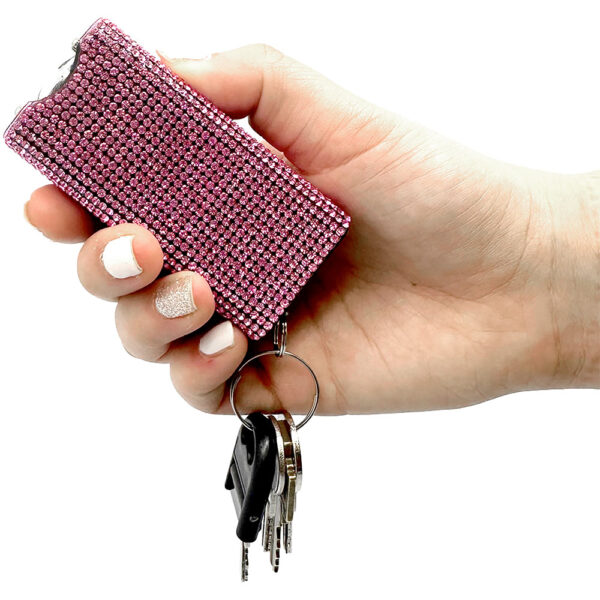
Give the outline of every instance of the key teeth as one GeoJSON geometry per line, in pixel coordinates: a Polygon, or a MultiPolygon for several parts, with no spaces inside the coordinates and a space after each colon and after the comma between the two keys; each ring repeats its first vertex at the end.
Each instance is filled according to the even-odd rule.
{"type": "Polygon", "coordinates": [[[274,535],[271,540],[272,547],[271,548],[271,564],[274,572],[277,573],[279,569],[280,558],[281,544],[281,527],[274,527],[274,535]]]}
{"type": "Polygon", "coordinates": [[[285,540],[284,547],[286,554],[288,554],[292,552],[292,523],[290,522],[286,524],[285,531],[285,540]]]}
{"type": "Polygon", "coordinates": [[[269,537],[267,537],[267,551],[271,550],[271,546],[273,542],[273,520],[269,518],[269,530],[267,533],[269,537]]]}
{"type": "Polygon", "coordinates": [[[243,582],[248,581],[249,561],[248,556],[248,552],[249,544],[242,542],[241,551],[241,581],[243,582]]]}
{"type": "Polygon", "coordinates": [[[271,518],[268,518],[265,524],[265,529],[263,537],[263,550],[266,552],[270,550],[271,544],[271,539],[273,527],[271,518]]]}

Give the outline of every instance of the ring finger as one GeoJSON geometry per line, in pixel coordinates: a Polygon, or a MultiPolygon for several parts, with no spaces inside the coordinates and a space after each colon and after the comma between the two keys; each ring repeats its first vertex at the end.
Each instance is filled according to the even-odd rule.
{"type": "Polygon", "coordinates": [[[123,296],[118,301],[115,316],[117,331],[126,350],[135,357],[151,361],[158,361],[167,351],[171,342],[189,334],[203,326],[210,318],[214,311],[214,299],[208,283],[199,274],[187,271],[166,276],[137,292],[123,296]]]}

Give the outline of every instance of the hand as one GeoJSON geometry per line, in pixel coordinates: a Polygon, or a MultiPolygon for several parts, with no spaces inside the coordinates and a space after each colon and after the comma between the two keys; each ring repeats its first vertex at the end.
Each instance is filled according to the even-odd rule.
{"type": "MultiPolygon", "coordinates": [[[[299,171],[339,204],[354,218],[347,236],[311,279],[289,317],[288,347],[314,367],[322,387],[320,414],[362,413],[461,407],[515,391],[553,387],[594,387],[600,385],[600,262],[599,174],[555,175],[502,164],[461,147],[417,125],[356,98],[308,68],[268,47],[251,46],[199,60],[161,58],[179,75],[234,118],[249,116],[251,126],[299,171]]],[[[194,406],[209,412],[230,412],[225,383],[246,355],[248,344],[244,334],[227,324],[200,340],[215,307],[208,285],[198,273],[180,273],[157,280],[163,258],[157,241],[144,229],[128,224],[95,232],[91,216],[51,185],[35,191],[26,208],[29,221],[55,241],[85,241],[79,259],[79,276],[86,289],[102,298],[117,299],[116,325],[127,352],[143,359],[170,363],[173,382],[179,393],[194,406]],[[119,280],[108,273],[101,258],[108,242],[125,235],[133,244],[121,243],[121,250],[134,251],[134,263],[109,268],[134,268],[119,280]],[[161,315],[155,301],[158,290],[174,290],[180,311],[191,310],[190,290],[197,308],[186,316],[161,315]]],[[[289,360],[274,358],[246,370],[238,389],[239,409],[307,411],[312,396],[312,380],[289,360]]],[[[249,348],[255,352],[272,346],[269,336],[249,348]]]]}

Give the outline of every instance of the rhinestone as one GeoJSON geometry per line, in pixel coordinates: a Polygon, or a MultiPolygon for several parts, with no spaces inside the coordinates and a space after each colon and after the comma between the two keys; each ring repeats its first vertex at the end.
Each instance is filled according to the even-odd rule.
{"type": "Polygon", "coordinates": [[[25,106],[4,135],[6,143],[107,226],[129,221],[145,227],[156,236],[165,254],[164,268],[174,273],[186,268],[201,273],[212,287],[217,312],[240,328],[250,339],[257,340],[268,333],[314,272],[347,232],[351,217],[276,156],[107,20],[98,20],[80,40],[79,61],[67,83],[50,97],[25,106]]]}

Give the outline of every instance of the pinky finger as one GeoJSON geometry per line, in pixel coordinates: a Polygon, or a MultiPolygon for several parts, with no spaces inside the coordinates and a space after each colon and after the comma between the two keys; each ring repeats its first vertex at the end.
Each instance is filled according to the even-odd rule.
{"type": "Polygon", "coordinates": [[[225,384],[242,361],[246,353],[248,344],[246,336],[228,321],[223,321],[199,336],[195,335],[183,340],[179,345],[174,345],[163,359],[171,364],[171,379],[176,390],[189,404],[202,411],[211,413],[228,412],[224,402],[225,384]]]}

